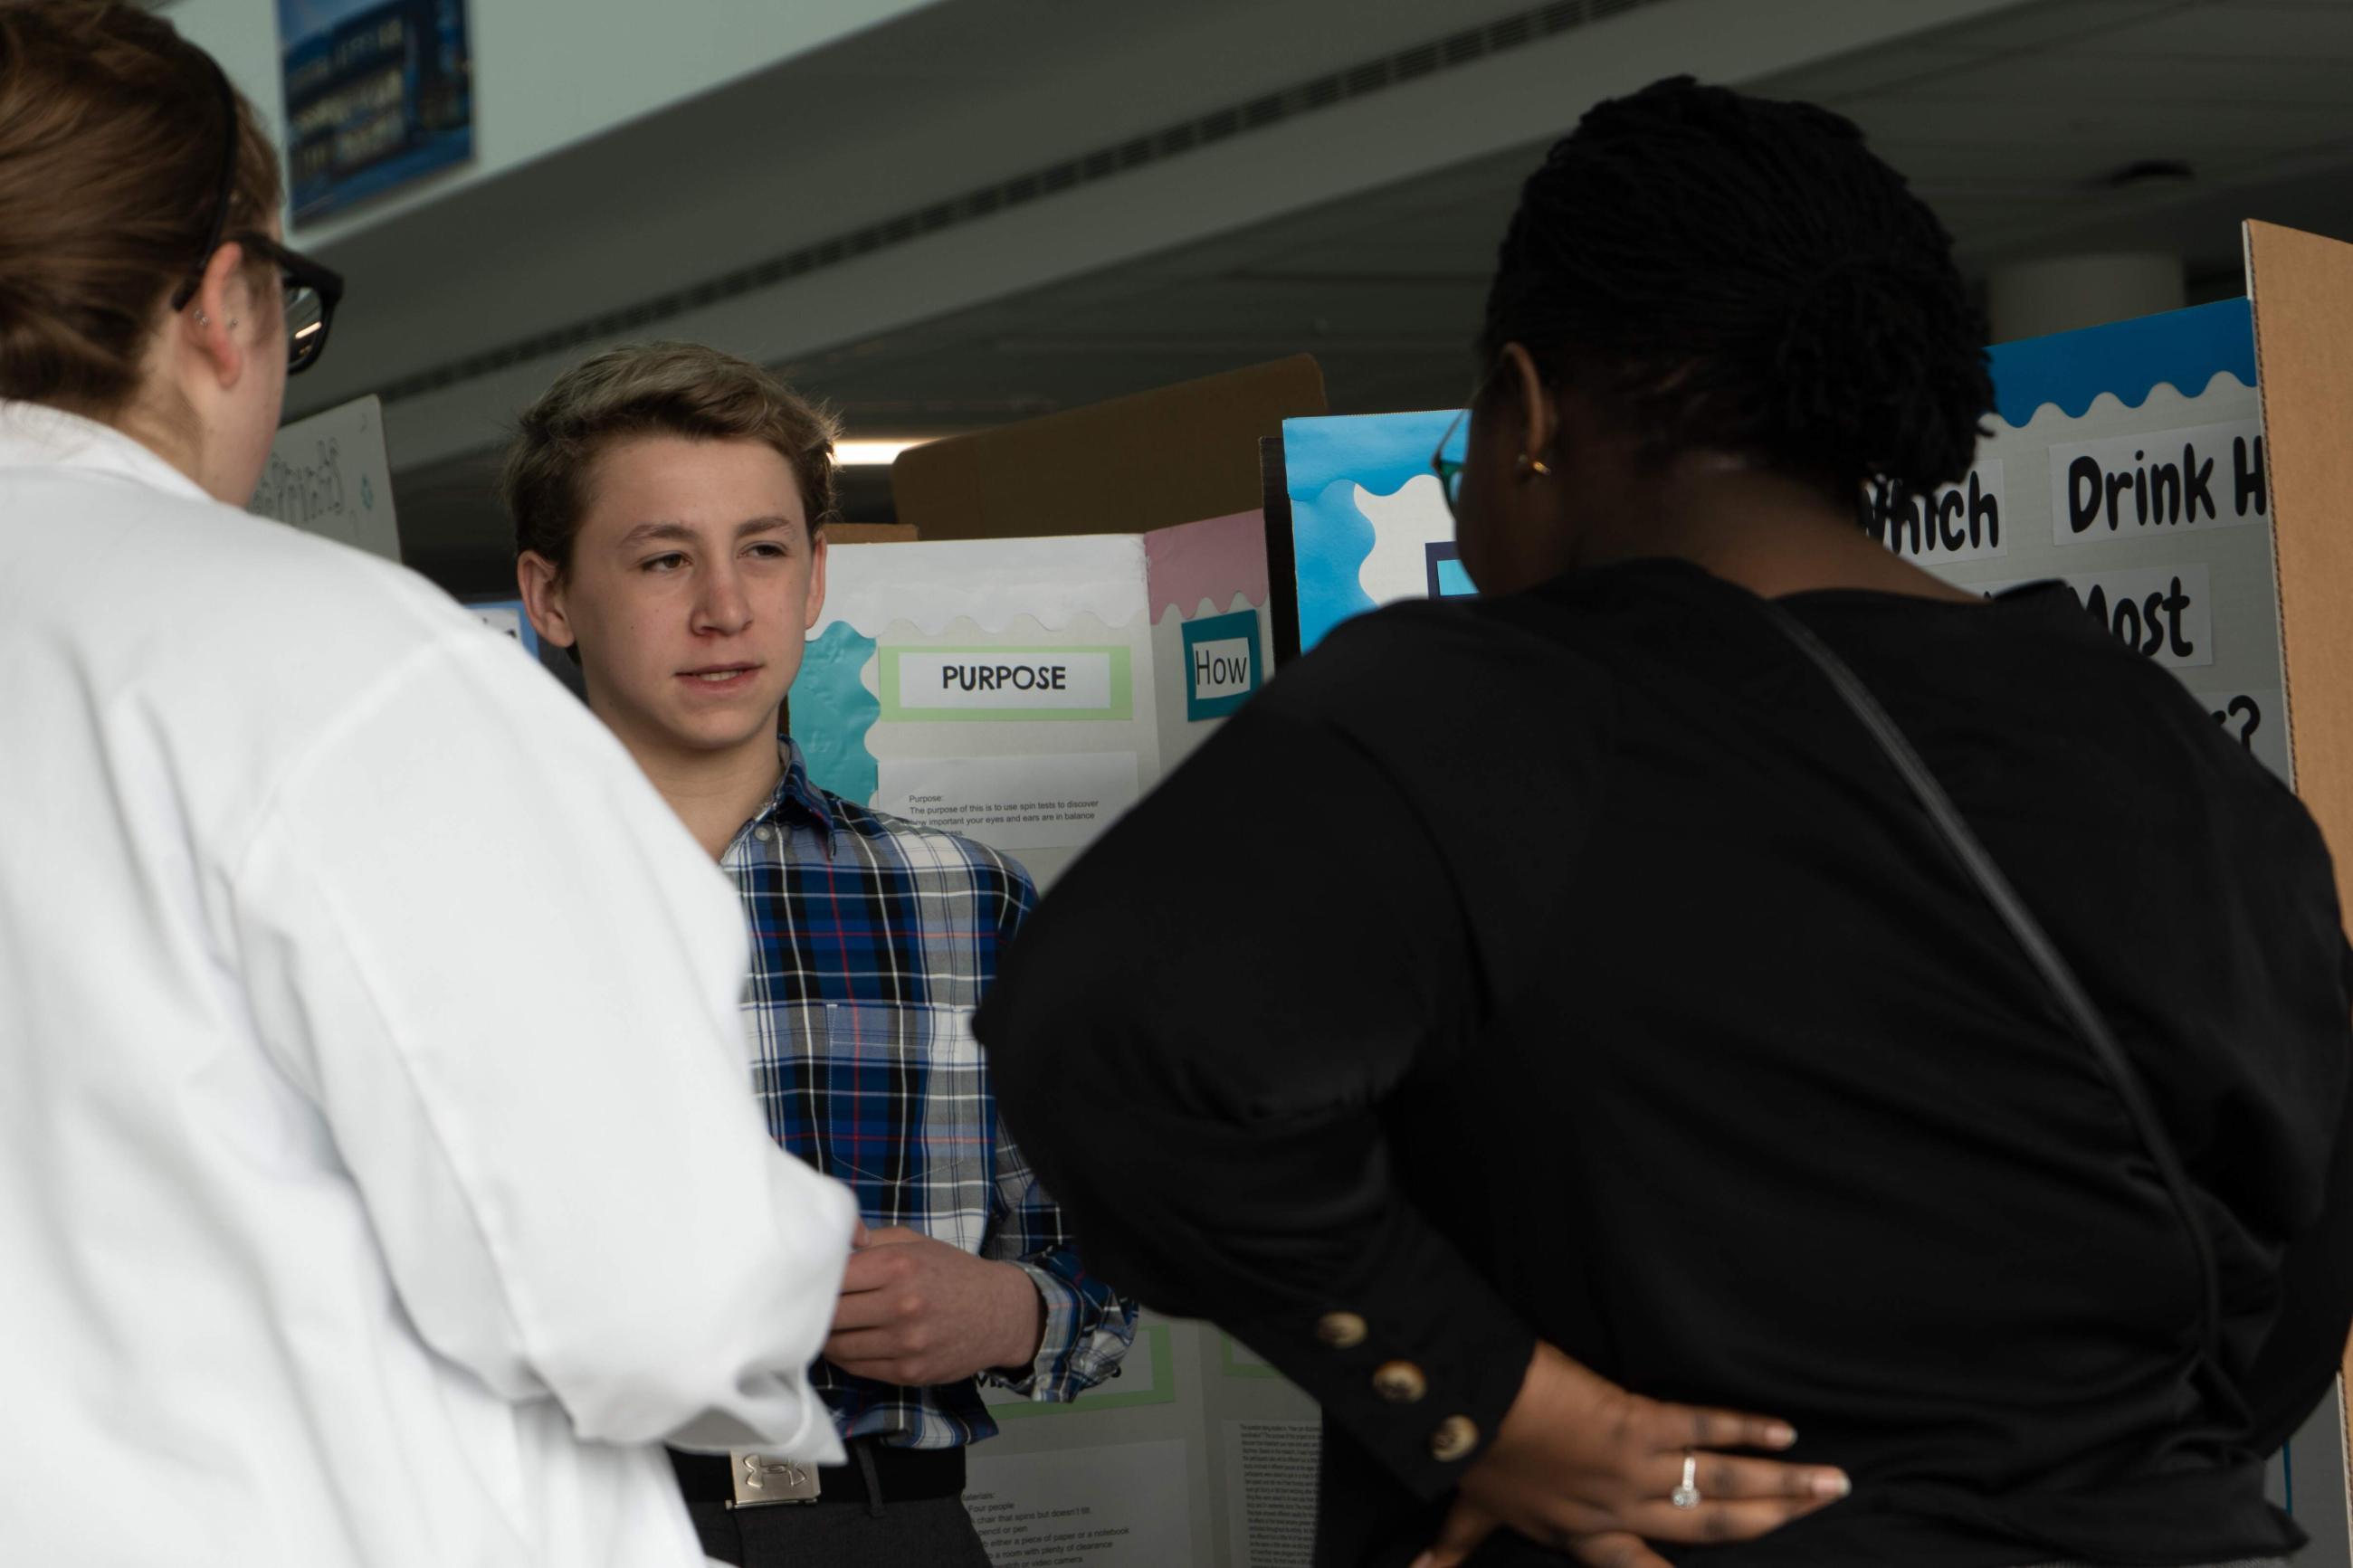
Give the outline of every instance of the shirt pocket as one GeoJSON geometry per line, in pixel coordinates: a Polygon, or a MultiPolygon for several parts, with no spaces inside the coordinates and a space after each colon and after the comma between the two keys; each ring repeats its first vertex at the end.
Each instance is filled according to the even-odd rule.
{"type": "Polygon", "coordinates": [[[762,1097],[773,1131],[788,1150],[851,1187],[869,1226],[905,1226],[969,1251],[979,1250],[990,1208],[994,1102],[986,1082],[970,1006],[842,1002],[799,1004],[789,1009],[772,1057],[764,1041],[762,1097]]]}

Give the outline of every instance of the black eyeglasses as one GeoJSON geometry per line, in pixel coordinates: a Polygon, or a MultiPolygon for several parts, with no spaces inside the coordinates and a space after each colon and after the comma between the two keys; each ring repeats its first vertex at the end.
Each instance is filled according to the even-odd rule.
{"type": "Polygon", "coordinates": [[[240,141],[240,118],[234,91],[219,66],[206,56],[219,89],[227,130],[220,179],[206,241],[190,273],[170,299],[174,312],[185,309],[200,289],[206,269],[223,243],[235,243],[272,261],[280,269],[284,297],[284,322],[288,339],[288,374],[296,375],[315,363],[322,353],[344,285],[341,275],[259,233],[248,230],[227,236],[223,233],[234,196],[240,141]]]}
{"type": "Polygon", "coordinates": [[[1451,519],[1459,522],[1457,510],[1463,473],[1467,464],[1468,423],[1473,407],[1484,393],[1493,373],[1482,376],[1465,404],[1444,431],[1430,460],[1430,467],[1440,481],[1442,498],[1451,519]]]}
{"type": "Polygon", "coordinates": [[[1467,422],[1471,409],[1466,405],[1449,425],[1430,459],[1430,467],[1440,481],[1443,500],[1451,517],[1460,521],[1456,511],[1463,472],[1467,465],[1467,422]]]}
{"type": "Polygon", "coordinates": [[[1440,485],[1441,495],[1451,519],[1460,525],[1458,507],[1464,471],[1468,465],[1469,425],[1477,404],[1482,400],[1502,366],[1498,360],[1479,377],[1464,405],[1446,428],[1430,459],[1430,467],[1440,485]]]}

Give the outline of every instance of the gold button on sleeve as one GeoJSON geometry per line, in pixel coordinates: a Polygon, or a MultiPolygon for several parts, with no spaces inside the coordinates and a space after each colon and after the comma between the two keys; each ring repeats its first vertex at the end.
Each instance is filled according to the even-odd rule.
{"type": "Polygon", "coordinates": [[[1315,1327],[1315,1337],[1322,1344],[1335,1350],[1352,1349],[1363,1343],[1368,1336],[1368,1327],[1364,1318],[1352,1311],[1331,1311],[1319,1318],[1315,1327]]]}
{"type": "Polygon", "coordinates": [[[1460,1415],[1448,1417],[1434,1429],[1430,1439],[1430,1449],[1434,1458],[1444,1463],[1454,1463],[1468,1458],[1476,1447],[1479,1440],[1479,1432],[1475,1423],[1460,1415]]]}
{"type": "Polygon", "coordinates": [[[1421,1369],[1410,1362],[1392,1361],[1380,1365],[1373,1373],[1372,1382],[1376,1392],[1382,1399],[1398,1404],[1418,1403],[1427,1393],[1426,1378],[1421,1369]]]}

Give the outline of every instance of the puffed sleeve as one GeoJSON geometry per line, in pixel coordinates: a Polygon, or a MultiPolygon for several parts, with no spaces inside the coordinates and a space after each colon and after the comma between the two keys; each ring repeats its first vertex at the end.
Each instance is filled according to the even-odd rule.
{"type": "MultiPolygon", "coordinates": [[[[1323,697],[1381,680],[1394,631],[1377,627],[1304,680],[1286,673],[1082,858],[1048,896],[1008,962],[978,1022],[1008,1119],[1102,1273],[1158,1310],[1215,1319],[1269,1359],[1414,1491],[1433,1498],[1452,1487],[1514,1399],[1535,1345],[1532,1331],[1393,1181],[1383,1117],[1465,1045],[1481,1005],[1476,947],[1458,882],[1424,810],[1323,697]]],[[[1381,694],[1410,712],[1414,695],[1392,687],[1381,694]]]]}

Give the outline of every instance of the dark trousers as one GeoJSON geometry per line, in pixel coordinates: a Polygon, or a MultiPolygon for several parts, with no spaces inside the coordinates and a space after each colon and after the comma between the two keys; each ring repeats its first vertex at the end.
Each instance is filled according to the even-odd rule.
{"type": "MultiPolygon", "coordinates": [[[[689,1512],[705,1556],[746,1568],[989,1568],[987,1557],[959,1493],[963,1470],[961,1453],[939,1454],[921,1462],[909,1456],[898,1460],[868,1439],[851,1442],[849,1466],[823,1469],[824,1500],[730,1508],[721,1498],[728,1489],[713,1483],[710,1458],[673,1454],[689,1512]],[[893,1497],[893,1479],[903,1483],[893,1497]]],[[[716,1467],[721,1479],[727,1473],[723,1457],[716,1467]]]]}
{"type": "Polygon", "coordinates": [[[748,1568],[987,1568],[989,1562],[960,1498],[942,1498],[882,1504],[878,1512],[858,1506],[807,1506],[786,1504],[732,1510],[720,1503],[690,1502],[688,1506],[705,1555],[748,1568]]]}

